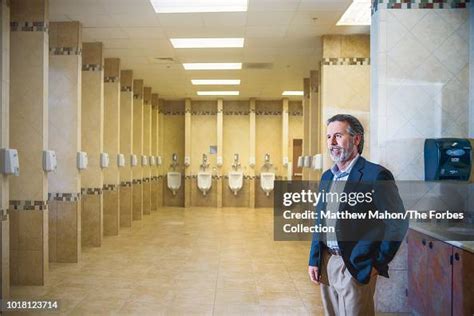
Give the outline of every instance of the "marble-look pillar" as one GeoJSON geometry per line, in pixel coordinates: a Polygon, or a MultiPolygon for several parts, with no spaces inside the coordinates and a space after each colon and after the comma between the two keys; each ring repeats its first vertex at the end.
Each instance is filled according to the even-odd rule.
{"type": "MultiPolygon", "coordinates": [[[[151,155],[156,158],[159,154],[159,94],[152,94],[152,126],[151,149],[151,155]]],[[[157,211],[161,200],[160,195],[161,197],[162,192],[158,184],[158,180],[159,170],[158,161],[156,161],[155,166],[151,166],[151,211],[157,211]]]]}
{"type": "MultiPolygon", "coordinates": [[[[321,154],[325,152],[325,147],[321,146],[322,133],[326,132],[325,131],[325,124],[321,120],[321,114],[319,90],[320,82],[320,74],[318,70],[314,70],[310,72],[310,79],[309,86],[310,90],[309,99],[309,118],[310,122],[309,129],[309,144],[308,153],[311,157],[317,154],[321,154]]],[[[320,179],[321,171],[312,169],[309,169],[309,180],[316,181],[320,179]]]]}
{"type": "Polygon", "coordinates": [[[82,247],[100,247],[103,239],[103,173],[100,164],[100,155],[103,151],[103,120],[104,98],[103,66],[102,43],[98,42],[92,43],[83,43],[82,66],[82,125],[81,132],[82,150],[88,153],[88,168],[82,171],[81,179],[82,193],[82,222],[81,226],[82,232],[82,247]]]}
{"type": "MultiPolygon", "coordinates": [[[[165,141],[164,137],[165,127],[165,116],[163,112],[164,102],[161,98],[158,101],[158,141],[159,155],[162,161],[165,161],[163,156],[165,151],[164,152],[165,145],[164,147],[165,141]]],[[[158,186],[159,194],[158,207],[162,207],[164,204],[164,198],[165,190],[167,190],[166,185],[166,179],[165,174],[167,169],[165,165],[161,164],[158,168],[158,186]]]]}
{"type": "Polygon", "coordinates": [[[217,102],[217,161],[221,163],[222,165],[217,167],[217,207],[221,208],[223,204],[222,200],[223,196],[223,189],[222,185],[223,181],[223,159],[224,154],[223,147],[223,117],[224,113],[223,104],[223,99],[218,99],[217,102]]]}
{"type": "Polygon", "coordinates": [[[132,188],[133,194],[133,220],[141,220],[143,216],[143,186],[142,182],[143,176],[143,169],[141,165],[141,157],[143,154],[143,103],[144,89],[143,80],[133,80],[133,153],[137,158],[137,165],[133,169],[133,184],[132,188]]]}
{"type": "Polygon", "coordinates": [[[282,155],[281,159],[283,160],[283,179],[287,179],[288,173],[289,163],[288,165],[289,159],[288,153],[289,145],[289,102],[288,98],[284,98],[282,101],[282,155]],[[286,166],[285,164],[286,161],[286,166]]]}
{"type": "MultiPolygon", "coordinates": [[[[0,106],[1,110],[0,119],[0,146],[3,148],[9,148],[9,107],[10,67],[10,12],[9,1],[1,0],[0,5],[0,72],[1,81],[0,92],[0,106]]],[[[7,176],[0,174],[0,241],[0,281],[0,299],[5,299],[9,297],[10,279],[10,270],[9,263],[10,259],[9,222],[8,210],[9,200],[9,184],[7,176]]]]}
{"type": "Polygon", "coordinates": [[[152,89],[149,87],[145,87],[144,90],[143,117],[143,151],[142,155],[147,158],[146,165],[143,165],[143,215],[151,215],[151,168],[150,164],[151,148],[151,131],[152,93],[152,89]]]}
{"type": "Polygon", "coordinates": [[[11,22],[10,45],[10,146],[18,150],[21,170],[19,177],[10,177],[9,197],[10,201],[10,280],[12,285],[44,285],[48,269],[48,206],[47,202],[48,186],[47,178],[42,166],[42,154],[48,147],[48,22],[47,1],[17,0],[10,2],[10,18],[11,22]]]}
{"type": "Polygon", "coordinates": [[[255,166],[256,160],[256,99],[251,98],[249,107],[250,111],[249,115],[250,123],[250,138],[249,142],[250,146],[249,151],[249,163],[250,167],[249,172],[250,181],[249,200],[249,208],[255,208],[256,196],[256,171],[255,173],[256,164],[255,166]]]}
{"type": "Polygon", "coordinates": [[[76,156],[81,147],[81,85],[82,45],[81,36],[82,28],[79,22],[51,22],[49,30],[49,119],[48,123],[49,143],[49,148],[55,151],[59,163],[56,172],[48,174],[49,234],[49,262],[78,262],[81,254],[81,203],[80,199],[81,187],[81,176],[77,167],[76,156]]]}
{"type": "Polygon", "coordinates": [[[103,202],[104,230],[104,236],[111,236],[118,235],[120,226],[120,199],[119,195],[120,175],[117,160],[117,156],[120,151],[120,59],[116,58],[106,58],[104,61],[104,152],[108,154],[110,161],[108,168],[104,168],[103,202]]]}
{"type": "MultiPolygon", "coordinates": [[[[303,146],[303,150],[302,155],[305,156],[310,155],[311,128],[311,124],[312,124],[310,116],[311,111],[310,110],[311,106],[310,99],[310,78],[304,78],[303,83],[304,96],[303,99],[303,113],[304,117],[303,126],[304,131],[303,146]]],[[[310,180],[310,172],[308,168],[302,168],[303,180],[310,180]]]]}
{"type": "Polygon", "coordinates": [[[185,186],[185,191],[184,189],[185,197],[184,206],[187,208],[191,206],[191,181],[192,183],[191,175],[192,177],[190,165],[185,164],[187,159],[188,161],[191,157],[191,116],[191,99],[186,99],[185,102],[185,155],[184,159],[185,181],[184,180],[185,186]]]}
{"type": "Polygon", "coordinates": [[[131,164],[131,157],[133,153],[133,74],[132,70],[122,70],[120,77],[120,153],[125,157],[125,164],[120,170],[120,223],[120,227],[131,227],[133,215],[132,192],[132,186],[133,176],[131,164]]]}

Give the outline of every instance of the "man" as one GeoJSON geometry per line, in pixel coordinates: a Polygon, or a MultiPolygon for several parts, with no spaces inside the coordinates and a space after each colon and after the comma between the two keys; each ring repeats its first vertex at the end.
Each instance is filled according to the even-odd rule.
{"type": "Polygon", "coordinates": [[[367,213],[374,210],[405,213],[392,173],[380,165],[369,162],[361,156],[364,143],[364,129],[359,120],[351,115],[337,114],[327,121],[327,144],[331,158],[335,164],[331,169],[324,172],[322,176],[319,191],[334,194],[361,192],[366,196],[368,192],[372,198],[362,203],[355,205],[333,199],[317,204],[318,219],[320,223],[325,220],[325,226],[334,228],[334,233],[314,234],[310,252],[308,273],[312,282],[320,285],[323,303],[326,315],[374,315],[374,296],[377,274],[388,278],[388,265],[395,255],[408,228],[408,222],[404,220],[395,220],[373,219],[364,221],[351,219],[321,219],[321,211],[335,213],[345,211],[352,213],[367,213]]]}

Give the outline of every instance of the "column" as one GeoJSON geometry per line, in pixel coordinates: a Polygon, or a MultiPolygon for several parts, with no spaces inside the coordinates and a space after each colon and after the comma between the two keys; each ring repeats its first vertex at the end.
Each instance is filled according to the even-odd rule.
{"type": "MultiPolygon", "coordinates": [[[[303,112],[304,118],[303,127],[304,131],[303,148],[303,156],[309,155],[310,151],[311,133],[311,124],[314,122],[311,122],[310,111],[311,106],[310,105],[310,78],[304,78],[303,85],[304,92],[303,103],[303,112]]],[[[310,173],[308,168],[302,168],[303,176],[302,180],[309,180],[310,176],[309,175],[310,173]]]]}
{"type": "Polygon", "coordinates": [[[133,194],[133,220],[141,220],[143,216],[143,188],[142,184],[143,174],[143,169],[141,165],[141,157],[143,153],[143,103],[144,89],[143,80],[133,80],[133,153],[137,158],[137,165],[132,169],[133,173],[133,184],[132,188],[133,194]]]}
{"type": "Polygon", "coordinates": [[[221,208],[222,206],[223,186],[222,188],[223,182],[223,171],[222,167],[223,161],[223,115],[223,99],[218,99],[217,102],[217,159],[218,163],[217,174],[217,207],[221,208]],[[221,166],[218,165],[220,161],[221,166]]]}
{"type": "Polygon", "coordinates": [[[110,162],[108,167],[104,169],[103,202],[104,226],[104,236],[111,236],[118,235],[120,226],[120,199],[119,195],[120,175],[117,162],[117,156],[120,152],[120,59],[116,58],[106,58],[104,61],[104,152],[108,154],[110,162]]]}
{"type": "Polygon", "coordinates": [[[255,208],[256,188],[256,171],[255,173],[256,163],[256,99],[251,97],[250,102],[250,111],[249,115],[250,123],[250,133],[249,164],[250,168],[249,173],[250,180],[249,201],[249,208],[255,208]]]}
{"type": "MultiPolygon", "coordinates": [[[[151,147],[152,151],[151,155],[156,158],[159,154],[159,98],[159,94],[152,94],[152,128],[151,147]]],[[[151,211],[157,211],[159,204],[161,200],[161,192],[160,188],[158,184],[158,180],[159,170],[158,161],[156,161],[155,166],[151,166],[151,211]]]]}
{"type": "Polygon", "coordinates": [[[102,43],[98,42],[93,43],[83,43],[82,66],[82,128],[81,132],[82,150],[88,154],[88,168],[82,171],[81,179],[82,193],[82,222],[81,226],[82,232],[82,247],[100,247],[102,242],[103,234],[103,173],[100,164],[100,156],[103,151],[103,121],[104,95],[102,43]]]}
{"type": "Polygon", "coordinates": [[[81,176],[77,167],[76,156],[81,147],[80,139],[81,131],[81,75],[82,55],[81,26],[79,22],[51,22],[49,30],[49,114],[48,128],[49,148],[55,151],[58,162],[57,171],[48,175],[49,233],[49,262],[78,262],[81,251],[81,203],[80,199],[81,185],[81,176]]]}
{"type": "Polygon", "coordinates": [[[144,88],[143,123],[143,156],[148,160],[146,165],[143,166],[143,215],[150,215],[151,211],[151,168],[150,164],[151,148],[151,130],[152,94],[152,90],[149,86],[144,88]]]}
{"type": "Polygon", "coordinates": [[[18,0],[10,2],[10,18],[11,22],[10,47],[10,146],[18,150],[21,170],[19,177],[10,177],[10,280],[12,285],[44,285],[48,268],[48,207],[47,203],[48,185],[46,174],[42,167],[42,154],[48,147],[48,21],[47,1],[18,0]]]}
{"type": "MultiPolygon", "coordinates": [[[[316,70],[310,71],[310,87],[309,102],[310,106],[309,113],[309,118],[311,123],[309,127],[309,144],[308,153],[311,157],[317,154],[321,154],[325,152],[325,147],[321,146],[322,132],[325,131],[325,124],[321,120],[321,110],[320,106],[319,97],[320,73],[316,70]]],[[[309,169],[309,180],[315,181],[320,179],[321,172],[313,169],[309,169]]]]}
{"type": "Polygon", "coordinates": [[[191,203],[191,170],[190,165],[185,164],[187,159],[188,161],[191,157],[191,99],[186,99],[185,102],[185,155],[184,159],[185,167],[185,191],[184,189],[185,197],[185,204],[184,202],[185,208],[190,207],[191,203]]]}
{"type": "Polygon", "coordinates": [[[286,178],[287,180],[289,164],[288,166],[289,158],[288,154],[289,144],[289,102],[288,98],[284,98],[282,102],[282,155],[281,159],[283,160],[283,169],[284,167],[283,176],[285,180],[286,178]]]}
{"type": "MultiPolygon", "coordinates": [[[[0,75],[1,79],[0,94],[1,106],[0,123],[0,146],[3,148],[9,148],[9,101],[10,79],[10,12],[9,1],[3,0],[0,3],[0,52],[1,56],[0,65],[0,75]]],[[[10,269],[9,265],[10,257],[10,248],[9,227],[10,223],[8,214],[9,194],[9,184],[7,176],[0,174],[0,236],[1,240],[0,247],[0,274],[1,278],[0,291],[0,299],[4,299],[9,297],[10,279],[10,269]]]]}
{"type": "MultiPolygon", "coordinates": [[[[161,158],[162,162],[165,160],[163,156],[164,152],[164,131],[165,123],[164,125],[165,116],[163,112],[163,102],[164,102],[161,98],[158,102],[158,153],[161,158]]],[[[164,190],[166,190],[166,181],[165,174],[167,169],[165,165],[161,164],[158,169],[158,186],[159,194],[158,207],[162,207],[164,204],[164,190]]]]}
{"type": "Polygon", "coordinates": [[[132,223],[133,213],[132,203],[133,199],[132,187],[133,175],[132,168],[130,163],[133,152],[133,74],[132,70],[122,70],[120,76],[120,153],[124,156],[125,164],[120,170],[120,227],[131,227],[132,223]]]}

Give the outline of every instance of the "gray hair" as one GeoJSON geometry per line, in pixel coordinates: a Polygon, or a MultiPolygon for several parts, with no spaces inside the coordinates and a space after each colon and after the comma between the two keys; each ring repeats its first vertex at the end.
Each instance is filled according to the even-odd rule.
{"type": "Polygon", "coordinates": [[[348,129],[348,133],[352,136],[359,135],[361,136],[361,140],[357,148],[359,154],[362,154],[364,143],[364,129],[360,121],[355,117],[351,115],[347,114],[338,114],[333,116],[327,120],[327,126],[331,123],[336,121],[341,122],[347,122],[349,125],[348,129]]]}

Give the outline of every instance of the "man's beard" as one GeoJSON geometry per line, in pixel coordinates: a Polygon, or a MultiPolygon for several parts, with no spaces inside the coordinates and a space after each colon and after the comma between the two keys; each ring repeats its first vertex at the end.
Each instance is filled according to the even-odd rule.
{"type": "Polygon", "coordinates": [[[330,156],[333,161],[333,162],[338,163],[347,161],[350,157],[353,151],[354,147],[354,143],[350,141],[348,149],[344,149],[343,147],[337,146],[330,146],[329,149],[330,156]],[[334,152],[332,151],[335,150],[334,152]]]}

